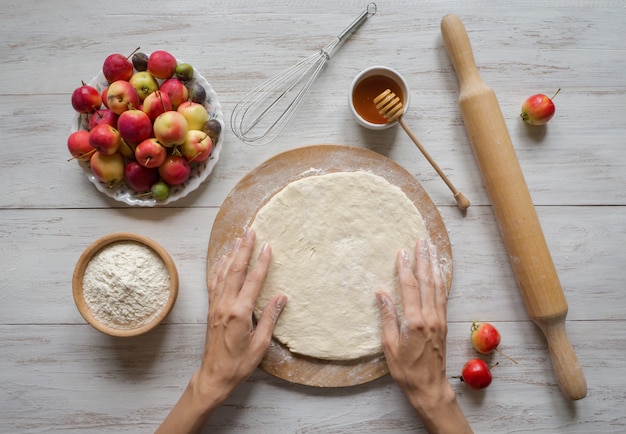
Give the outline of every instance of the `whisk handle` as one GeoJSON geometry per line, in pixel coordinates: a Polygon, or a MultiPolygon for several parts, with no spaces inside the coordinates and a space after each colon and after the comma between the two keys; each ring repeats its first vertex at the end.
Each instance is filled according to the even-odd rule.
{"type": "Polygon", "coordinates": [[[344,38],[360,25],[369,17],[376,13],[377,8],[376,3],[372,2],[367,5],[365,10],[350,24],[336,37],[340,42],[344,38]]]}

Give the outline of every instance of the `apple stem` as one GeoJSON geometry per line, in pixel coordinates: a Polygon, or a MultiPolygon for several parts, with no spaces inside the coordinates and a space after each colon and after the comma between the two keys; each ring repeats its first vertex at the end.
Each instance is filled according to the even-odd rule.
{"type": "Polygon", "coordinates": [[[86,157],[90,156],[97,151],[94,149],[84,154],[79,157],[73,157],[67,160],[67,162],[71,162],[73,160],[78,158],[83,159],[86,157]]]}
{"type": "Polygon", "coordinates": [[[490,370],[499,365],[499,362],[496,362],[490,366],[489,367],[490,370]]]}
{"type": "Polygon", "coordinates": [[[554,99],[561,90],[561,88],[558,88],[556,92],[554,94],[551,99],[554,99]]]}
{"type": "Polygon", "coordinates": [[[496,348],[496,351],[500,354],[508,359],[516,365],[518,365],[518,362],[514,359],[502,351],[500,349],[496,348]]]}
{"type": "Polygon", "coordinates": [[[127,59],[130,59],[133,55],[139,51],[140,47],[137,47],[128,57],[127,55],[127,59]]]}

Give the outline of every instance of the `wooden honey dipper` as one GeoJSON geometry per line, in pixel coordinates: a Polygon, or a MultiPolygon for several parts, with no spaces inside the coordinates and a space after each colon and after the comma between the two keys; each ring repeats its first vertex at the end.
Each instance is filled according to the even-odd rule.
{"type": "Polygon", "coordinates": [[[459,208],[464,212],[470,205],[470,201],[459,191],[455,187],[442,170],[429,154],[406,124],[402,118],[403,110],[403,103],[397,95],[388,88],[374,99],[374,103],[380,114],[390,122],[397,120],[420,151],[443,180],[452,192],[459,208]]]}

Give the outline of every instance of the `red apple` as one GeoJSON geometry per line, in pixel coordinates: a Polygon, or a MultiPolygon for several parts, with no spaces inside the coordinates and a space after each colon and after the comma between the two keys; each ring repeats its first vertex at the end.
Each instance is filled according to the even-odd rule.
{"type": "Polygon", "coordinates": [[[195,102],[189,101],[185,101],[178,106],[177,111],[184,116],[188,123],[188,128],[191,130],[202,130],[203,126],[208,120],[208,113],[205,107],[201,104],[195,102]]]}
{"type": "Polygon", "coordinates": [[[102,154],[101,152],[95,152],[90,161],[90,168],[95,177],[101,182],[113,185],[122,180],[124,175],[124,159],[118,152],[111,155],[102,154]]]}
{"type": "Polygon", "coordinates": [[[474,322],[471,327],[471,342],[475,349],[480,353],[486,354],[496,349],[500,342],[501,338],[499,331],[490,323],[484,323],[474,322]]]}
{"type": "Polygon", "coordinates": [[[175,111],[167,111],[156,118],[153,125],[153,129],[155,137],[163,146],[170,147],[183,144],[186,139],[188,129],[187,122],[183,115],[175,111]]]}
{"type": "Polygon", "coordinates": [[[149,117],[153,121],[161,114],[167,111],[172,110],[172,105],[171,100],[168,94],[159,90],[157,90],[147,96],[143,102],[142,109],[149,117]]]}
{"type": "Polygon", "coordinates": [[[182,81],[176,78],[171,78],[166,80],[161,84],[160,89],[163,92],[168,94],[170,98],[172,104],[173,110],[177,110],[178,106],[187,100],[189,95],[189,91],[182,81]]]}
{"type": "Polygon", "coordinates": [[[124,180],[128,186],[137,192],[142,193],[150,191],[153,184],[159,180],[159,176],[158,169],[154,168],[148,168],[135,161],[130,161],[126,166],[124,172],[124,180]]]}
{"type": "Polygon", "coordinates": [[[149,73],[145,71],[137,72],[130,78],[129,82],[137,92],[140,99],[140,101],[144,101],[147,96],[153,92],[159,89],[159,84],[155,78],[149,73]]]}
{"type": "Polygon", "coordinates": [[[489,367],[482,359],[472,359],[465,364],[462,370],[461,376],[461,380],[467,384],[471,389],[483,389],[490,385],[492,381],[492,375],[489,367]]]}
{"type": "Polygon", "coordinates": [[[136,90],[131,85],[128,81],[119,80],[110,84],[107,91],[107,105],[112,111],[118,115],[131,108],[137,108],[140,104],[140,100],[136,90]]]}
{"type": "Polygon", "coordinates": [[[169,155],[163,164],[159,166],[158,170],[161,177],[166,183],[172,186],[179,185],[188,180],[191,172],[191,169],[186,159],[178,155],[169,155]]]}
{"type": "Polygon", "coordinates": [[[108,108],[107,96],[108,90],[108,86],[107,86],[102,90],[101,95],[101,97],[103,105],[106,108],[108,108]]]}
{"type": "Polygon", "coordinates": [[[213,142],[209,135],[203,131],[197,130],[188,130],[185,142],[181,145],[180,150],[184,157],[190,162],[202,162],[210,157],[213,147],[213,142]]]}
{"type": "Polygon", "coordinates": [[[99,124],[107,124],[116,127],[117,125],[118,115],[113,112],[110,109],[106,108],[98,110],[89,116],[88,127],[89,131],[99,124]]]}
{"type": "Polygon", "coordinates": [[[559,88],[551,98],[543,94],[535,94],[526,99],[522,105],[520,117],[527,123],[531,125],[545,125],[551,120],[555,112],[555,106],[552,100],[559,92],[559,88]]]}
{"type": "Polygon", "coordinates": [[[85,130],[78,130],[69,135],[67,143],[68,149],[73,158],[79,160],[88,161],[96,150],[90,145],[89,138],[89,132],[85,130]]]}
{"type": "Polygon", "coordinates": [[[118,130],[111,126],[106,124],[102,124],[97,126],[89,132],[89,142],[92,147],[102,154],[109,155],[116,153],[122,141],[122,137],[118,130]]]}
{"type": "Polygon", "coordinates": [[[102,103],[102,98],[97,89],[88,85],[84,84],[74,90],[71,97],[71,102],[74,109],[80,113],[93,113],[101,107],[102,103]]]}
{"type": "Polygon", "coordinates": [[[157,50],[150,54],[147,67],[150,74],[157,78],[166,79],[171,78],[176,69],[177,63],[176,58],[168,52],[163,50],[157,50]]]}
{"type": "Polygon", "coordinates": [[[154,138],[150,138],[139,143],[135,149],[135,159],[142,165],[149,168],[155,168],[160,166],[165,160],[167,156],[167,150],[154,138]]]}
{"type": "Polygon", "coordinates": [[[152,133],[152,123],[149,117],[144,111],[137,109],[131,109],[120,114],[117,124],[117,128],[125,142],[131,145],[137,144],[150,137],[152,133]]]}
{"type": "Polygon", "coordinates": [[[126,57],[121,54],[111,54],[104,61],[102,70],[103,74],[108,82],[112,83],[119,80],[124,80],[126,81],[130,79],[133,73],[133,66],[131,61],[126,57]]]}

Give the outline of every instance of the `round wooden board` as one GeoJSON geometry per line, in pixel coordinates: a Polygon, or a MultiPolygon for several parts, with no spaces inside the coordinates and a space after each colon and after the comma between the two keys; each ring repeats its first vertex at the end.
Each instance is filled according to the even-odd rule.
{"type": "MultiPolygon", "coordinates": [[[[432,242],[436,245],[449,291],[452,279],[452,254],[448,234],[440,214],[427,193],[410,173],[392,160],[370,150],[342,145],[324,144],[299,148],[276,155],[254,169],[241,179],[226,198],[216,217],[210,237],[207,258],[207,286],[221,256],[228,252],[235,238],[243,236],[246,228],[252,223],[257,212],[271,197],[291,182],[304,177],[336,172],[366,171],[383,177],[391,183],[400,187],[421,213],[432,242]]],[[[368,382],[389,373],[383,354],[351,361],[330,361],[311,358],[292,353],[283,345],[273,339],[271,345],[260,366],[267,373],[290,382],[317,387],[346,387],[368,382]]]]}

